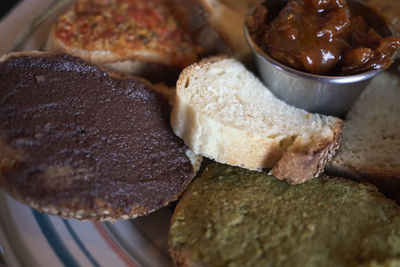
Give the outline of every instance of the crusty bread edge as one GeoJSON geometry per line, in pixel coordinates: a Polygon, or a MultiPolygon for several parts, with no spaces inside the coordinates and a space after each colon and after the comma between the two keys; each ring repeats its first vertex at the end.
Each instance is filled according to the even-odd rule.
{"type": "Polygon", "coordinates": [[[390,197],[394,197],[395,195],[399,194],[400,188],[400,174],[393,172],[386,172],[378,169],[374,169],[360,168],[360,166],[353,166],[345,163],[334,158],[330,165],[325,166],[325,172],[330,175],[333,175],[343,177],[359,182],[366,182],[372,184],[378,188],[382,192],[390,197]]]}
{"type": "MultiPolygon", "coordinates": [[[[182,209],[182,204],[188,196],[190,192],[191,183],[185,191],[180,198],[178,203],[172,215],[169,226],[168,235],[168,248],[171,258],[173,262],[175,267],[205,267],[201,262],[197,262],[193,261],[193,257],[191,251],[188,247],[184,246],[174,246],[172,242],[171,237],[170,231],[171,227],[175,221],[177,212],[182,209]]],[[[207,171],[208,165],[203,172],[203,173],[207,171]]],[[[197,178],[201,180],[201,177],[197,178]]]]}
{"type": "Polygon", "coordinates": [[[337,118],[335,125],[331,129],[333,132],[333,139],[325,140],[321,143],[309,148],[307,151],[293,152],[285,152],[283,156],[276,164],[272,170],[272,174],[279,179],[285,180],[291,184],[298,184],[303,183],[312,178],[317,177],[324,171],[326,165],[331,162],[337,150],[339,149],[344,127],[344,122],[337,118]]]}
{"type": "MultiPolygon", "coordinates": [[[[87,220],[112,221],[129,219],[148,214],[158,209],[148,210],[147,208],[139,206],[133,206],[128,214],[116,214],[114,209],[105,205],[99,205],[99,208],[95,210],[89,209],[83,209],[73,210],[66,208],[59,208],[47,202],[37,201],[25,197],[18,193],[10,190],[4,182],[4,178],[1,171],[4,168],[10,167],[9,164],[18,164],[18,161],[22,156],[20,151],[14,151],[9,149],[0,141],[0,151],[9,151],[8,155],[3,158],[0,158],[0,185],[12,196],[19,201],[25,203],[38,211],[47,213],[52,215],[56,215],[65,218],[72,218],[80,220],[87,220]],[[8,162],[9,157],[12,157],[12,162],[8,162]]],[[[41,57],[54,55],[54,53],[45,52],[33,50],[34,51],[13,52],[0,57],[0,63],[4,62],[13,57],[26,56],[41,57]]],[[[187,184],[188,186],[201,167],[202,157],[193,153],[190,149],[187,149],[185,153],[189,159],[193,167],[193,175],[187,184]]],[[[153,87],[151,83],[143,78],[125,75],[107,70],[104,70],[112,77],[117,79],[134,78],[147,85],[153,87]]],[[[180,192],[161,206],[166,206],[171,202],[177,200],[183,192],[180,192]]]]}

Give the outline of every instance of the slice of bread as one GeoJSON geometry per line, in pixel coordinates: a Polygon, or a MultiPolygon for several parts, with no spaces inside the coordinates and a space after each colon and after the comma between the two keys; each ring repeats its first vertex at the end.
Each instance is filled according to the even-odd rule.
{"type": "Polygon", "coordinates": [[[263,173],[249,171],[244,169],[218,164],[211,164],[206,171],[188,187],[176,208],[170,225],[169,236],[170,253],[176,266],[291,266],[295,267],[314,266],[400,266],[400,207],[393,201],[384,197],[372,185],[356,183],[348,180],[323,176],[319,179],[314,179],[298,186],[290,186],[285,183],[263,173]]]}
{"type": "Polygon", "coordinates": [[[221,35],[223,39],[227,41],[230,46],[235,54],[241,54],[248,53],[249,48],[245,39],[243,30],[245,18],[251,7],[261,0],[246,0],[242,1],[232,0],[202,0],[203,3],[209,11],[209,22],[221,35]]]}
{"type": "Polygon", "coordinates": [[[328,172],[334,174],[352,178],[361,181],[367,181],[373,183],[383,192],[390,195],[398,194],[400,187],[400,107],[399,103],[400,97],[400,75],[397,69],[397,73],[385,72],[376,77],[358,99],[347,115],[345,121],[345,129],[343,135],[342,145],[331,164],[327,168],[328,172]]]}
{"type": "Polygon", "coordinates": [[[181,14],[188,10],[191,10],[191,16],[182,16],[186,23],[189,27],[189,31],[196,37],[196,42],[202,46],[208,54],[213,54],[209,52],[228,53],[242,60],[247,60],[251,56],[250,49],[247,44],[245,39],[243,30],[245,17],[251,6],[260,1],[258,0],[245,0],[241,1],[231,0],[169,0],[178,3],[177,10],[181,6],[181,14]]]}
{"type": "Polygon", "coordinates": [[[95,64],[103,65],[113,70],[125,73],[146,76],[154,76],[161,75],[165,72],[174,73],[197,60],[198,47],[194,44],[182,25],[175,19],[165,0],[127,1],[78,0],[71,9],[59,18],[53,27],[49,35],[46,50],[52,52],[65,52],[95,64]]]}
{"type": "Polygon", "coordinates": [[[88,220],[109,220],[126,219],[147,214],[167,205],[178,198],[194,177],[200,166],[201,158],[189,150],[180,139],[173,134],[169,121],[171,107],[161,95],[153,90],[153,85],[142,79],[105,71],[78,58],[66,54],[57,55],[35,51],[6,54],[0,60],[0,186],[17,199],[40,211],[64,217],[88,220]]]}
{"type": "Polygon", "coordinates": [[[220,0],[200,0],[207,11],[207,22],[219,33],[221,37],[227,44],[230,47],[233,54],[239,57],[243,57],[244,55],[249,54],[250,50],[245,39],[243,30],[245,17],[251,5],[260,1],[254,0],[247,0],[239,2],[238,1],[220,0]]]}
{"type": "Polygon", "coordinates": [[[308,113],[303,110],[292,107],[277,98],[250,72],[240,63],[236,60],[223,57],[212,57],[192,65],[183,70],[177,83],[177,93],[171,116],[171,124],[175,134],[181,137],[193,152],[215,160],[219,162],[255,170],[265,168],[273,168],[272,173],[280,179],[284,179],[293,184],[298,184],[319,175],[330,160],[339,146],[340,138],[343,126],[342,120],[334,117],[308,113]]]}

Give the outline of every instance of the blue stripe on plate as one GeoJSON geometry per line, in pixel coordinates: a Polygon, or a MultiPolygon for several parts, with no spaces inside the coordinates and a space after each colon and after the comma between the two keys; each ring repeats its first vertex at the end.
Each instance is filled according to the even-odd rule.
{"type": "Polygon", "coordinates": [[[0,243],[0,264],[6,265],[5,264],[4,257],[3,254],[4,256],[4,251],[0,243]]]}
{"type": "Polygon", "coordinates": [[[80,239],[79,237],[74,230],[68,220],[64,219],[62,219],[63,222],[71,236],[75,242],[84,254],[92,264],[92,265],[96,267],[100,267],[100,265],[91,254],[80,239]]]}
{"type": "Polygon", "coordinates": [[[33,214],[41,230],[54,252],[65,266],[78,267],[79,265],[75,259],[65,245],[53,226],[53,225],[48,216],[48,215],[40,213],[32,209],[33,214]]]}
{"type": "Polygon", "coordinates": [[[0,254],[0,265],[4,265],[5,267],[6,264],[3,258],[3,256],[4,255],[0,254]]]}

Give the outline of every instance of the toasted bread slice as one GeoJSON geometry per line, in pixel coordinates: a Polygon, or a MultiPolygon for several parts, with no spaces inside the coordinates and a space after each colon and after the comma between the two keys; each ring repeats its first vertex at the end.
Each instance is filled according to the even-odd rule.
{"type": "Polygon", "coordinates": [[[343,125],[342,120],[334,117],[308,113],[303,110],[292,107],[277,98],[250,72],[240,63],[236,60],[223,57],[213,57],[194,64],[183,70],[177,83],[177,93],[171,116],[171,124],[175,133],[182,138],[193,152],[215,160],[219,162],[255,170],[266,168],[271,168],[275,176],[295,185],[319,175],[330,160],[338,148],[343,125]]]}
{"type": "Polygon", "coordinates": [[[397,266],[400,262],[399,242],[400,238],[400,207],[393,201],[386,198],[371,185],[358,183],[348,180],[323,176],[319,179],[314,179],[298,186],[290,186],[285,183],[265,174],[219,164],[208,165],[206,171],[188,187],[176,208],[170,225],[169,236],[170,252],[176,266],[326,266],[397,266]]]}
{"type": "Polygon", "coordinates": [[[169,123],[170,107],[165,99],[153,90],[151,84],[141,79],[132,77],[128,78],[119,74],[107,72],[78,58],[67,55],[56,55],[40,52],[21,52],[1,57],[0,67],[0,186],[17,199],[22,201],[34,208],[51,214],[87,220],[114,220],[131,218],[149,213],[160,208],[177,199],[191,181],[200,166],[201,159],[188,149],[180,139],[174,135],[169,123]]]}
{"type": "Polygon", "coordinates": [[[400,76],[397,70],[397,73],[385,72],[376,77],[358,99],[346,116],[342,145],[331,164],[327,168],[328,172],[334,174],[352,178],[361,181],[367,181],[377,186],[381,191],[390,195],[398,194],[400,187],[400,107],[399,103],[400,95],[400,76]]]}
{"type": "Polygon", "coordinates": [[[175,19],[164,0],[132,1],[123,0],[101,1],[78,0],[69,11],[60,17],[53,27],[48,39],[46,50],[54,52],[63,52],[80,57],[89,62],[102,65],[120,72],[139,75],[161,75],[163,71],[177,71],[197,60],[198,47],[194,44],[182,25],[175,19]]]}

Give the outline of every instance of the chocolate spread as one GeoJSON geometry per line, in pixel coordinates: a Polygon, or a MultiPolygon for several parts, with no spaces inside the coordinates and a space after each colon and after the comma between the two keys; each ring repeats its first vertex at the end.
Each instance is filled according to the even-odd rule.
{"type": "Polygon", "coordinates": [[[145,84],[133,79],[118,79],[110,77],[107,73],[74,57],[65,55],[39,57],[35,56],[24,56],[11,58],[0,65],[0,139],[8,148],[24,151],[24,159],[17,170],[3,173],[7,189],[34,200],[52,204],[56,206],[85,207],[96,210],[99,205],[111,207],[117,212],[128,214],[133,206],[139,206],[148,211],[159,208],[177,197],[185,188],[193,176],[193,167],[185,153],[187,147],[173,133],[169,124],[170,107],[164,99],[145,84]]]}

